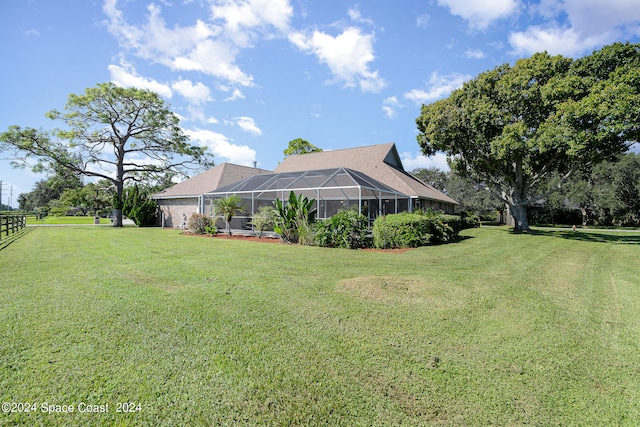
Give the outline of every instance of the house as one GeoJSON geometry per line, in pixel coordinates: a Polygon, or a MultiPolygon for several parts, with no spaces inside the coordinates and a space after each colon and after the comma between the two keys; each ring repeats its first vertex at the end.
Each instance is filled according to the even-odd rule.
{"type": "Polygon", "coordinates": [[[328,168],[343,167],[359,171],[409,197],[410,203],[401,202],[400,211],[410,211],[429,208],[449,213],[453,213],[458,202],[431,186],[423,182],[404,170],[398,151],[394,143],[383,144],[330,151],[318,152],[289,156],[275,169],[276,173],[328,168]]]}
{"type": "Polygon", "coordinates": [[[158,224],[164,227],[184,227],[183,219],[189,217],[193,213],[202,213],[202,195],[254,175],[272,173],[271,171],[227,163],[223,163],[173,186],[153,195],[152,198],[156,200],[159,209],[158,224]]]}
{"type": "Polygon", "coordinates": [[[404,170],[400,157],[394,143],[288,156],[273,172],[260,169],[224,164],[159,193],[154,196],[160,206],[164,225],[176,227],[183,213],[187,218],[193,212],[211,214],[213,201],[237,193],[242,199],[246,215],[239,215],[234,220],[233,228],[248,228],[253,214],[263,205],[272,205],[275,198],[286,199],[291,191],[316,199],[317,218],[328,218],[341,209],[352,208],[373,220],[380,215],[427,208],[453,213],[457,202],[404,170]]]}

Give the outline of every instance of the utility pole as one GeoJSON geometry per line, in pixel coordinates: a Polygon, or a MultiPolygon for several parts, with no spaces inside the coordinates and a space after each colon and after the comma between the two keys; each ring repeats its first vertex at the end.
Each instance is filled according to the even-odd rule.
{"type": "Polygon", "coordinates": [[[9,194],[8,203],[5,205],[8,206],[11,210],[12,208],[11,204],[12,200],[12,185],[7,184],[0,180],[0,205],[4,205],[3,194],[4,187],[8,186],[9,190],[9,194]]]}

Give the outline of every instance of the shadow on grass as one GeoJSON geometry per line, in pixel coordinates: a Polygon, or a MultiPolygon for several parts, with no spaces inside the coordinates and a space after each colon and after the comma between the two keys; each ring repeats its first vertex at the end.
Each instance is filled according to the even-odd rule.
{"type": "Polygon", "coordinates": [[[618,233],[615,234],[601,231],[587,231],[581,230],[577,231],[557,230],[534,230],[527,234],[534,235],[554,237],[558,237],[566,239],[586,242],[601,243],[629,244],[636,245],[640,244],[640,233],[626,233],[628,234],[618,233]]]}

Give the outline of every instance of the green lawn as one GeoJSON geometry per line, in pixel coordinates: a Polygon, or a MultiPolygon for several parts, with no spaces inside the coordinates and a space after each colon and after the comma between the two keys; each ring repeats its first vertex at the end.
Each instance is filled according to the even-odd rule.
{"type": "Polygon", "coordinates": [[[35,404],[35,413],[0,413],[0,425],[210,426],[215,425],[437,426],[538,425],[543,426],[640,425],[640,233],[543,231],[532,235],[514,235],[502,228],[467,230],[461,243],[417,249],[400,254],[233,241],[180,235],[176,230],[97,227],[41,227],[0,251],[0,401],[35,404]],[[80,413],[80,404],[108,405],[108,413],[80,413]],[[73,405],[74,413],[50,413],[47,405],[73,405]],[[126,402],[133,402],[134,413],[115,412],[126,402]]]}
{"type": "MultiPolygon", "coordinates": [[[[40,220],[36,220],[35,216],[27,216],[27,225],[38,225],[42,224],[51,225],[81,225],[94,224],[94,216],[51,216],[51,215],[40,220]]],[[[101,218],[100,221],[101,224],[110,224],[111,220],[108,218],[101,218]]]]}

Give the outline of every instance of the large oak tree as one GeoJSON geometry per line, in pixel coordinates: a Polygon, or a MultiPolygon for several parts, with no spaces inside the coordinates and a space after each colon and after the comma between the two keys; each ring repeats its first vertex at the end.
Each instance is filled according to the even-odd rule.
{"type": "Polygon", "coordinates": [[[114,204],[115,213],[114,226],[122,226],[123,190],[127,182],[144,180],[164,174],[168,171],[188,173],[189,169],[211,166],[212,161],[205,147],[191,145],[179,124],[179,118],[170,111],[165,101],[155,92],[133,88],[123,88],[110,83],[104,83],[88,89],[81,95],[70,94],[64,113],[52,109],[46,117],[63,122],[67,127],[48,131],[12,126],[0,136],[0,142],[5,150],[12,150],[17,163],[27,165],[31,159],[35,159],[34,169],[39,170],[65,168],[81,175],[106,179],[113,184],[116,194],[114,204]]]}
{"type": "Polygon", "coordinates": [[[421,114],[416,120],[419,132],[417,139],[423,153],[429,156],[441,150],[448,155],[456,172],[484,186],[503,201],[513,216],[516,231],[528,231],[527,205],[544,198],[561,186],[578,170],[585,170],[606,159],[613,159],[640,138],[640,44],[615,43],[578,60],[541,53],[517,61],[513,66],[506,64],[481,74],[455,91],[447,98],[422,107],[421,114]],[[551,176],[560,178],[556,187],[550,189],[546,182],[551,176]]]}

